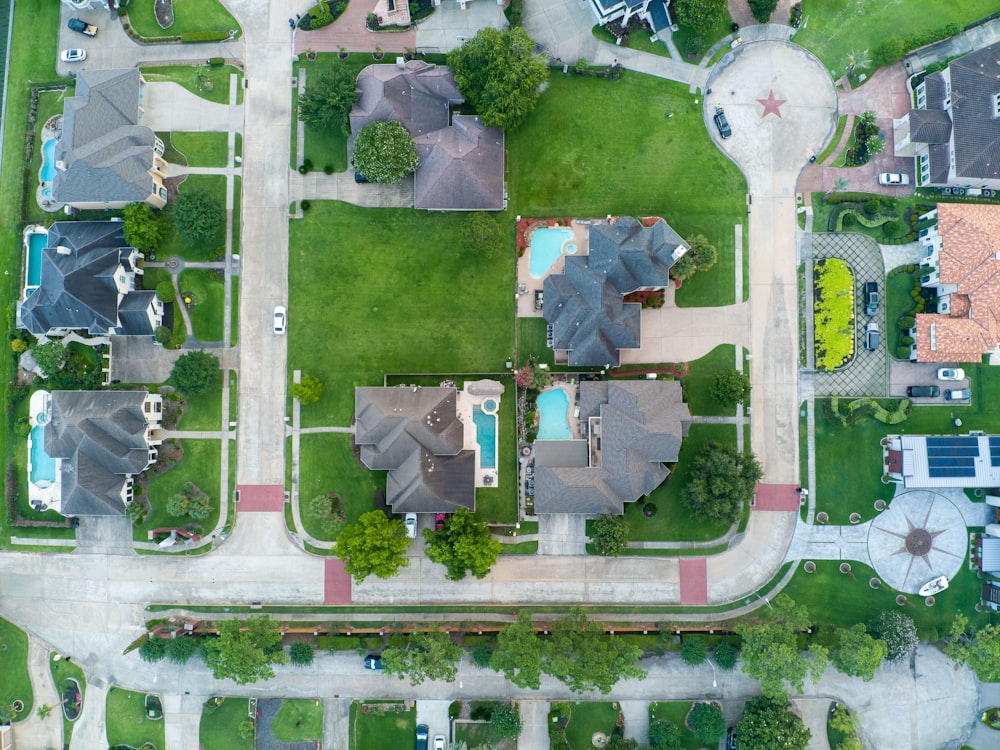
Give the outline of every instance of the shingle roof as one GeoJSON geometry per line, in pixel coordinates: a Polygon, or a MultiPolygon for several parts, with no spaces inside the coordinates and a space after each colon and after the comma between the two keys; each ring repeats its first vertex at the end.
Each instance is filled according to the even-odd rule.
{"type": "Polygon", "coordinates": [[[413,138],[449,126],[449,105],[463,103],[464,99],[459,91],[449,68],[441,67],[419,60],[410,60],[402,67],[385,64],[368,66],[358,75],[357,84],[358,97],[350,115],[352,133],[375,121],[398,120],[413,138]]]}
{"type": "Polygon", "coordinates": [[[430,210],[502,210],[504,206],[504,133],[500,128],[484,126],[478,116],[454,115],[452,125],[415,138],[415,147],[421,164],[415,175],[414,208],[430,210]]]}
{"type": "Polygon", "coordinates": [[[954,123],[955,173],[959,178],[1000,179],[1000,118],[995,116],[994,96],[1000,95],[1000,42],[952,61],[950,65],[952,119],[954,123]]]}
{"type": "Polygon", "coordinates": [[[937,109],[916,109],[909,112],[910,133],[911,141],[932,144],[947,144],[950,138],[952,127],[951,119],[945,111],[937,109]]]}
{"type": "Polygon", "coordinates": [[[937,72],[927,76],[924,80],[926,101],[926,107],[929,109],[942,109],[947,95],[947,84],[942,72],[937,72]]]}

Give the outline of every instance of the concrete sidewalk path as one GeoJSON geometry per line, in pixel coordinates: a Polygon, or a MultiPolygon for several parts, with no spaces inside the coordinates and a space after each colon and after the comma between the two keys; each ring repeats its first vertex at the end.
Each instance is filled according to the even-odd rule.
{"type": "Polygon", "coordinates": [[[49,649],[37,638],[29,635],[28,666],[34,699],[33,711],[27,718],[16,725],[17,746],[25,748],[56,748],[62,746],[63,739],[60,701],[50,671],[49,649]],[[39,718],[38,711],[44,704],[54,708],[47,719],[39,718]]]}

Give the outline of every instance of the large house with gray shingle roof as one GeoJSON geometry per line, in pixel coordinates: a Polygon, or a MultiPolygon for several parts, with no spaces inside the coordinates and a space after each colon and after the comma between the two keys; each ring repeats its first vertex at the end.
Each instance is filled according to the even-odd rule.
{"type": "Polygon", "coordinates": [[[670,27],[670,22],[668,8],[670,0],[589,0],[589,4],[599,24],[606,24],[617,21],[624,28],[632,18],[637,17],[647,22],[654,32],[670,27]]]}
{"type": "Polygon", "coordinates": [[[26,291],[27,296],[18,306],[18,325],[35,335],[58,337],[73,331],[85,331],[92,336],[123,335],[151,335],[162,322],[164,309],[154,290],[136,290],[136,280],[142,273],[138,262],[144,257],[138,250],[129,246],[124,239],[122,222],[57,222],[49,228],[47,245],[41,252],[39,286],[26,291]]]}
{"type": "Polygon", "coordinates": [[[663,289],[670,283],[669,270],[690,248],[687,244],[662,218],[647,226],[633,217],[622,217],[613,222],[589,226],[589,251],[587,255],[566,257],[563,274],[549,274],[544,281],[544,317],[552,327],[552,349],[567,352],[569,366],[617,366],[620,361],[620,350],[640,348],[640,303],[624,303],[624,296],[635,291],[663,289]]]}
{"type": "Polygon", "coordinates": [[[350,114],[351,131],[355,135],[371,122],[393,120],[400,122],[413,139],[420,164],[414,175],[414,208],[429,210],[501,210],[505,208],[504,163],[504,134],[502,128],[486,127],[477,116],[454,114],[451,109],[465,102],[449,69],[417,60],[412,60],[401,65],[371,65],[362,70],[357,79],[357,100],[350,114]]]}
{"type": "Polygon", "coordinates": [[[650,493],[666,479],[670,472],[665,464],[677,462],[682,440],[687,434],[692,419],[679,382],[628,380],[624,381],[582,381],[579,385],[579,404],[581,427],[586,424],[586,437],[581,440],[553,441],[539,440],[534,443],[535,461],[535,513],[611,514],[622,515],[626,504],[650,493]]]}
{"type": "Polygon", "coordinates": [[[894,152],[897,157],[913,157],[917,185],[928,186],[1000,189],[1000,42],[952,61],[945,70],[927,75],[914,89],[916,108],[893,123],[894,152]]]}
{"type": "Polygon", "coordinates": [[[81,209],[121,208],[131,203],[143,202],[160,209],[167,203],[167,189],[164,184],[164,144],[149,127],[142,124],[142,90],[145,82],[137,68],[112,70],[84,70],[77,75],[76,95],[66,99],[62,121],[62,132],[55,151],[56,169],[52,184],[52,200],[81,209]]]}
{"type": "Polygon", "coordinates": [[[397,513],[448,513],[462,507],[475,511],[475,486],[476,452],[464,448],[464,426],[458,417],[457,405],[458,393],[455,387],[357,387],[355,397],[355,443],[359,446],[361,462],[372,470],[387,470],[386,503],[397,513]]]}

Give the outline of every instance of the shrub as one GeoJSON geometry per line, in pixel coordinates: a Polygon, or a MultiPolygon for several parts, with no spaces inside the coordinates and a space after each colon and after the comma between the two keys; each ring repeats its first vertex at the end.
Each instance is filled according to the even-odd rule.
{"type": "Polygon", "coordinates": [[[493,650],[488,644],[477,644],[472,652],[472,660],[475,666],[482,669],[489,668],[493,654],[493,650]]]}
{"type": "Polygon", "coordinates": [[[311,206],[311,202],[307,199],[300,200],[300,207],[304,212],[309,210],[311,206]]]}
{"type": "Polygon", "coordinates": [[[13,339],[10,343],[11,350],[16,354],[24,353],[29,348],[27,342],[21,339],[13,339]]]}
{"type": "Polygon", "coordinates": [[[495,708],[490,717],[490,726],[491,734],[499,738],[515,738],[519,736],[522,728],[522,723],[516,708],[506,703],[495,708]]]}
{"type": "Polygon", "coordinates": [[[289,652],[290,663],[295,666],[307,666],[313,663],[314,659],[314,650],[311,644],[303,642],[296,642],[291,645],[289,652]]]}
{"type": "Polygon", "coordinates": [[[576,61],[574,71],[581,74],[587,72],[589,65],[587,58],[581,57],[576,61]]]}
{"type": "Polygon", "coordinates": [[[903,40],[898,37],[887,37],[880,42],[875,48],[873,52],[872,59],[877,67],[882,67],[901,60],[906,51],[903,40]]]}
{"type": "Polygon", "coordinates": [[[229,36],[228,32],[222,31],[194,31],[180,34],[180,38],[183,43],[202,42],[214,42],[227,40],[229,36]]]}
{"type": "Polygon", "coordinates": [[[679,726],[672,722],[661,719],[653,719],[650,723],[648,733],[649,742],[653,750],[680,750],[681,746],[681,734],[679,726]]]}
{"type": "Polygon", "coordinates": [[[854,276],[844,261],[836,258],[829,258],[817,262],[814,267],[815,300],[814,304],[816,367],[823,370],[832,370],[844,364],[853,354],[855,342],[854,331],[854,276]]]}
{"type": "Polygon", "coordinates": [[[209,66],[220,66],[224,65],[225,61],[223,57],[210,57],[207,62],[209,66]]]}
{"type": "Polygon", "coordinates": [[[324,165],[323,170],[324,174],[328,175],[332,175],[335,171],[333,166],[331,165],[324,165]]]}
{"type": "Polygon", "coordinates": [[[166,280],[159,282],[156,286],[156,295],[159,300],[164,303],[170,303],[174,302],[176,293],[173,284],[171,280],[166,280]]]}
{"type": "Polygon", "coordinates": [[[692,708],[686,721],[690,727],[704,742],[714,744],[721,739],[726,730],[726,721],[722,712],[714,703],[696,703],[692,708]]]}
{"type": "Polygon", "coordinates": [[[306,174],[308,170],[306,168],[304,164],[299,166],[297,169],[300,174],[306,174]]]}
{"type": "Polygon", "coordinates": [[[172,333],[171,329],[165,326],[157,326],[154,332],[154,340],[159,343],[165,345],[171,341],[172,337],[172,333]]]}
{"type": "Polygon", "coordinates": [[[147,662],[153,663],[162,660],[166,655],[166,641],[157,636],[151,636],[139,649],[139,654],[141,659],[147,662]]]}
{"type": "Polygon", "coordinates": [[[899,345],[909,347],[915,343],[913,338],[907,335],[905,335],[900,337],[899,341],[899,345]]]}
{"type": "Polygon", "coordinates": [[[910,316],[902,316],[898,321],[898,325],[900,329],[904,330],[908,330],[914,327],[916,322],[914,317],[910,316]]]}
{"type": "Polygon", "coordinates": [[[910,348],[903,346],[898,346],[896,352],[896,359],[909,359],[910,355],[910,348]]]}
{"type": "Polygon", "coordinates": [[[724,641],[717,644],[713,650],[712,657],[715,665],[724,670],[730,670],[734,668],[737,660],[738,652],[737,648],[728,642],[724,641]]]}
{"type": "Polygon", "coordinates": [[[881,202],[876,198],[871,198],[865,202],[864,207],[865,212],[871,215],[875,215],[880,211],[881,207],[881,202]]]}
{"type": "Polygon", "coordinates": [[[166,655],[169,661],[175,664],[185,664],[194,654],[198,647],[197,641],[192,636],[180,636],[166,642],[166,655]]]}
{"type": "Polygon", "coordinates": [[[771,15],[777,6],[777,0],[749,0],[749,5],[754,18],[760,23],[767,23],[771,15]]]}
{"type": "Polygon", "coordinates": [[[696,666],[703,663],[707,657],[707,651],[705,643],[701,638],[693,637],[689,637],[683,639],[681,650],[681,658],[685,663],[696,666]]]}

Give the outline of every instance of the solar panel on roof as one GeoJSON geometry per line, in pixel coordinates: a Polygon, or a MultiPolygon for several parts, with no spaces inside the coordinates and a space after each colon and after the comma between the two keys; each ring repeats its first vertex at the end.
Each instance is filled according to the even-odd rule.
{"type": "Polygon", "coordinates": [[[976,473],[974,467],[968,467],[941,466],[937,467],[929,467],[928,472],[929,477],[934,478],[954,478],[975,477],[976,473]]]}
{"type": "Polygon", "coordinates": [[[944,457],[930,457],[928,460],[928,466],[963,466],[974,467],[974,459],[967,457],[957,457],[948,456],[944,457]]]}
{"type": "Polygon", "coordinates": [[[978,446],[978,438],[966,436],[936,436],[926,438],[926,443],[928,447],[943,447],[978,446]]]}

